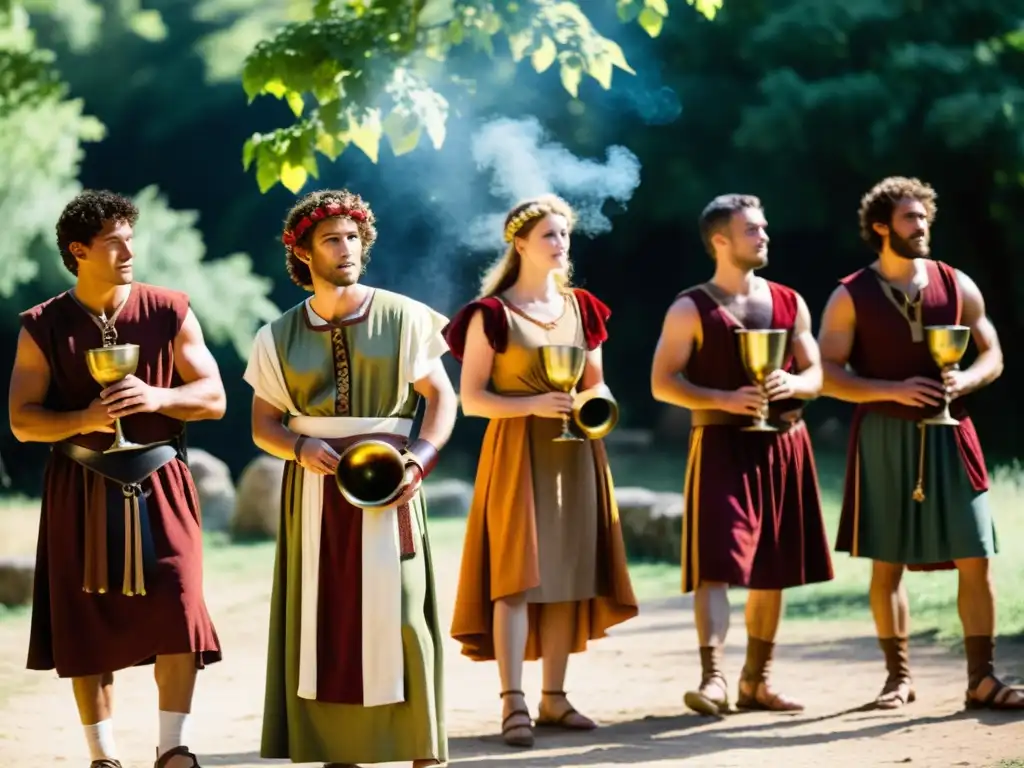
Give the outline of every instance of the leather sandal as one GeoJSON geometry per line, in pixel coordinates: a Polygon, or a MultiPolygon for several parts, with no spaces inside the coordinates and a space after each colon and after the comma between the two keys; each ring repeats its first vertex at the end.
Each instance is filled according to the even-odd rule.
{"type": "Polygon", "coordinates": [[[122,768],[122,764],[118,760],[106,758],[91,761],[90,768],[122,768]]]}
{"type": "Polygon", "coordinates": [[[975,686],[966,692],[965,701],[965,708],[971,710],[983,709],[1000,710],[1012,710],[1019,711],[1024,710],[1024,690],[1005,684],[993,675],[987,675],[979,681],[979,684],[985,679],[990,679],[994,682],[989,693],[983,699],[974,696],[979,686],[975,686]]]}
{"type": "Polygon", "coordinates": [[[886,682],[882,690],[875,700],[875,708],[890,710],[900,708],[916,701],[916,692],[910,678],[902,677],[890,677],[886,682]]]}
{"type": "Polygon", "coordinates": [[[736,703],[736,708],[753,711],[791,712],[804,711],[804,705],[783,695],[770,690],[765,680],[746,679],[741,681],[741,686],[736,703]],[[752,686],[752,693],[744,693],[741,687],[743,683],[752,686]],[[764,685],[765,695],[763,699],[757,695],[762,685],[764,685]]]}
{"type": "MultiPolygon", "coordinates": [[[[530,747],[534,746],[533,720],[528,710],[524,708],[515,708],[502,720],[502,737],[507,745],[521,747],[530,747]],[[515,717],[524,717],[528,720],[524,722],[509,723],[515,717]]],[[[500,693],[501,698],[511,695],[525,696],[521,690],[507,690],[500,693]]]]}
{"type": "MultiPolygon", "coordinates": [[[[569,704],[567,709],[556,718],[542,717],[539,713],[535,723],[537,727],[559,728],[567,730],[592,730],[597,728],[596,724],[569,704]],[[581,719],[573,722],[568,719],[574,716],[581,719]]],[[[560,697],[568,703],[565,691],[542,691],[542,696],[560,697]]]]}
{"type": "Polygon", "coordinates": [[[177,757],[189,757],[192,761],[192,765],[188,768],[202,768],[199,763],[197,756],[190,751],[187,746],[177,746],[160,756],[159,754],[153,768],[165,768],[172,758],[177,757]]]}
{"type": "Polygon", "coordinates": [[[727,682],[722,674],[712,674],[702,681],[698,690],[685,692],[683,700],[686,707],[699,714],[714,717],[719,717],[729,712],[730,708],[727,689],[727,682]],[[716,689],[721,690],[722,698],[715,698],[708,694],[716,689]]]}

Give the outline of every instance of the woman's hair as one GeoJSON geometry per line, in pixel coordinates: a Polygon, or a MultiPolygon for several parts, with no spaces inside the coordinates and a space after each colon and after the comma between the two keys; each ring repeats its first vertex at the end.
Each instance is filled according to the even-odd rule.
{"type": "MultiPolygon", "coordinates": [[[[544,217],[550,214],[563,216],[567,221],[570,233],[575,223],[575,212],[565,200],[553,194],[549,194],[523,201],[510,210],[504,220],[504,239],[509,244],[504,254],[487,269],[481,281],[479,298],[498,295],[513,285],[518,278],[521,264],[521,257],[515,243],[516,238],[525,238],[544,217]]],[[[556,281],[563,290],[570,286],[572,268],[571,263],[564,273],[556,275],[556,281]]]]}

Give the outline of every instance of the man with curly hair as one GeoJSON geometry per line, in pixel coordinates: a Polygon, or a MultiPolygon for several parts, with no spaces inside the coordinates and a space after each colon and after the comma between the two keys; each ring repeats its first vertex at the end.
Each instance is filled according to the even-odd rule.
{"type": "Polygon", "coordinates": [[[283,236],[288,274],[311,295],[259,330],[244,379],[253,387],[252,434],[257,447],[285,461],[282,508],[271,608],[267,679],[261,756],[340,767],[364,763],[411,761],[418,768],[448,761],[443,699],[442,642],[433,580],[426,508],[420,488],[453,430],[458,402],[441,360],[448,348],[441,332],[448,320],[421,302],[359,282],[377,235],[373,212],[359,196],[346,190],[323,190],[303,196],[286,217],[283,236]],[[391,444],[402,456],[398,498],[366,512],[343,495],[334,475],[346,449],[371,437],[391,444]],[[409,440],[419,402],[426,404],[418,437],[409,440]]]}
{"type": "Polygon", "coordinates": [[[1023,709],[1024,695],[1004,685],[994,674],[995,609],[989,559],[997,552],[996,535],[989,506],[987,469],[979,440],[962,398],[994,381],[1003,371],[1003,359],[997,332],[986,315],[984,299],[976,284],[962,271],[930,257],[930,231],[937,212],[935,189],[916,178],[889,177],[876,184],[862,199],[859,213],[861,237],[878,256],[870,265],[842,279],[824,309],[819,341],[824,365],[824,394],[855,404],[837,549],[873,561],[869,599],[889,675],[875,705],[891,710],[915,700],[908,655],[909,605],[902,579],[904,570],[957,569],[959,577],[959,611],[964,632],[968,671],[967,708],[1023,709]],[[968,326],[979,354],[968,368],[939,371],[927,347],[928,326],[955,325],[968,326]],[[921,421],[939,413],[948,397],[957,426],[927,426],[921,421]]]}
{"type": "Polygon", "coordinates": [[[38,543],[28,666],[70,678],[94,768],[120,768],[111,721],[114,672],[133,666],[152,663],[159,692],[159,738],[155,768],[199,768],[184,740],[198,669],[221,658],[220,644],[203,597],[201,513],[186,457],[185,426],[188,421],[222,418],[226,398],[218,369],[186,294],[133,281],[133,229],[139,213],[132,201],[107,191],[84,191],[66,206],[56,226],[57,241],[65,266],[76,277],[74,287],[24,312],[10,386],[9,409],[11,430],[18,440],[52,445],[45,474],[38,543]],[[138,363],[134,374],[106,387],[94,381],[87,363],[87,350],[114,345],[137,345],[138,363]],[[133,450],[110,452],[114,419],[119,419],[126,439],[140,445],[133,450]]]}

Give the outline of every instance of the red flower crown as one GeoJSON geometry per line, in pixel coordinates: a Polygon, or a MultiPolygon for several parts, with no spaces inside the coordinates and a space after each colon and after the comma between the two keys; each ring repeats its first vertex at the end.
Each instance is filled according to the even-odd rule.
{"type": "Polygon", "coordinates": [[[305,216],[296,224],[292,230],[286,230],[282,237],[282,241],[285,246],[292,248],[308,229],[317,222],[329,217],[346,216],[358,222],[366,221],[366,215],[363,211],[344,208],[340,203],[329,203],[320,206],[313,210],[309,215],[305,216]]]}

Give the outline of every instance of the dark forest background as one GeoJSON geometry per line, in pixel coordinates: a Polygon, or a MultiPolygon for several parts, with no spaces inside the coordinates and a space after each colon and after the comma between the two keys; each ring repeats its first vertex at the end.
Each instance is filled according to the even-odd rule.
{"type": "MultiPolygon", "coordinates": [[[[492,57],[456,49],[447,66],[473,72],[479,83],[473,96],[453,99],[445,143],[437,150],[424,138],[413,152],[397,156],[384,144],[376,164],[352,146],[303,187],[348,186],[370,200],[381,224],[367,282],[414,296],[449,314],[473,297],[481,271],[497,253],[485,227],[521,194],[547,185],[582,203],[589,224],[572,242],[577,281],[604,299],[614,311],[605,356],[608,380],[623,406],[623,428],[658,430],[666,424],[666,413],[648,393],[649,364],[665,310],[678,291],[709,276],[711,267],[696,234],[696,216],[711,196],[732,191],[759,195],[765,203],[771,235],[769,277],[802,291],[817,318],[837,280],[873,258],[857,235],[857,209],[861,195],[880,178],[894,174],[919,176],[939,190],[939,212],[933,233],[934,255],[968,272],[981,287],[1006,350],[1006,374],[970,404],[991,464],[1019,456],[1024,423],[1015,393],[1024,381],[1018,339],[1024,328],[1024,231],[1019,222],[1024,206],[1024,3],[1014,0],[846,0],[727,0],[712,20],[677,1],[657,37],[616,17],[615,3],[581,3],[600,32],[618,42],[637,75],[615,71],[610,89],[584,77],[577,99],[568,94],[556,66],[540,74],[498,46],[492,57]]],[[[221,366],[230,401],[225,420],[191,427],[191,441],[226,461],[235,475],[258,454],[249,437],[250,391],[241,378],[254,328],[305,295],[287,279],[279,239],[282,218],[297,196],[279,184],[262,194],[251,170],[242,169],[242,145],[252,133],[285,125],[294,118],[284,102],[264,97],[249,103],[240,81],[245,55],[303,8],[291,0],[104,0],[61,0],[59,4],[0,2],[0,50],[50,50],[68,90],[38,101],[0,100],[0,361],[10,371],[20,311],[70,285],[53,246],[53,225],[62,206],[81,187],[107,188],[135,196],[143,212],[137,236],[139,278],[188,290],[221,366]]],[[[46,447],[20,445],[3,429],[0,450],[17,491],[37,494],[46,447]]],[[[483,423],[461,418],[451,447],[475,455],[483,423]]],[[[807,417],[817,426],[848,413],[846,406],[824,400],[812,403],[807,417]]],[[[11,74],[0,65],[0,90],[11,74]]]]}

